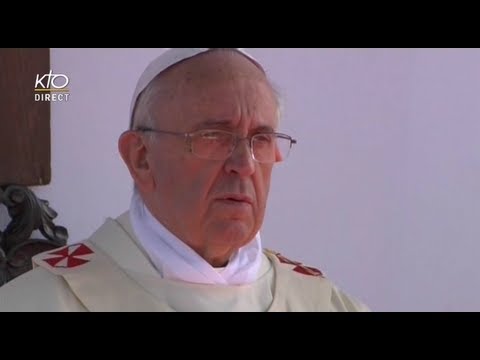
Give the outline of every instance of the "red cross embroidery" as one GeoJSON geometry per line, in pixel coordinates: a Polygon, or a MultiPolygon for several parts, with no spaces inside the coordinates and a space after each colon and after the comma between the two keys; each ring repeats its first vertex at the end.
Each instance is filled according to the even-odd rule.
{"type": "Polygon", "coordinates": [[[48,255],[52,255],[55,257],[51,257],[43,260],[51,266],[57,268],[72,268],[86,263],[90,261],[90,260],[84,258],[94,253],[89,247],[84,244],[76,244],[64,248],[59,250],[48,253],[48,255]]]}
{"type": "Polygon", "coordinates": [[[275,254],[281,263],[284,263],[294,265],[301,265],[301,263],[299,262],[293,261],[285,257],[279,253],[277,253],[275,254]]]}
{"type": "Polygon", "coordinates": [[[322,272],[319,270],[315,268],[303,265],[297,265],[293,270],[300,273],[307,275],[316,276],[323,276],[322,272]]]}
{"type": "Polygon", "coordinates": [[[323,273],[319,270],[315,268],[303,265],[301,262],[293,261],[285,257],[279,253],[275,253],[275,254],[281,263],[289,264],[291,265],[295,265],[292,270],[305,275],[316,276],[322,276],[323,278],[323,273]]]}

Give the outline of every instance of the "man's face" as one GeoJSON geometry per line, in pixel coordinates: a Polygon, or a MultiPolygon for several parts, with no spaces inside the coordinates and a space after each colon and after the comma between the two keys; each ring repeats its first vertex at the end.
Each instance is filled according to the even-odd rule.
{"type": "MultiPolygon", "coordinates": [[[[219,266],[225,263],[232,252],[251,241],[263,223],[273,164],[260,164],[253,160],[248,141],[240,141],[230,157],[222,161],[201,159],[189,152],[184,138],[167,135],[154,135],[153,139],[149,140],[148,157],[155,183],[155,190],[148,194],[146,202],[153,214],[172,232],[212,264],[219,266]]],[[[190,132],[202,129],[217,129],[230,131],[244,137],[260,132],[273,131],[277,126],[277,107],[275,97],[262,72],[249,60],[238,54],[220,51],[200,55],[172,68],[165,76],[175,90],[162,95],[164,99],[158,107],[153,106],[152,115],[156,129],[179,132],[190,132]]]]}

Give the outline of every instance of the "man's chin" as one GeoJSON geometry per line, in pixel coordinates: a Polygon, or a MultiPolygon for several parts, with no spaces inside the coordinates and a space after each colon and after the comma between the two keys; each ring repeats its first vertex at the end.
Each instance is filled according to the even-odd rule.
{"type": "Polygon", "coordinates": [[[254,238],[255,234],[251,225],[247,225],[244,220],[239,220],[231,219],[233,220],[223,221],[221,225],[217,228],[215,232],[218,239],[223,243],[228,242],[233,244],[234,243],[239,247],[243,246],[249,242],[254,238]]]}

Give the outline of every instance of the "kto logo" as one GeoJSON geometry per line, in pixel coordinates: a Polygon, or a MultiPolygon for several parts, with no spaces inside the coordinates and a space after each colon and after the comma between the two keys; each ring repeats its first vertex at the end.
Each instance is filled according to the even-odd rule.
{"type": "Polygon", "coordinates": [[[54,74],[51,69],[49,73],[41,75],[42,74],[37,74],[35,82],[35,101],[69,101],[69,90],[67,87],[69,83],[69,78],[64,74],[54,74]]]}

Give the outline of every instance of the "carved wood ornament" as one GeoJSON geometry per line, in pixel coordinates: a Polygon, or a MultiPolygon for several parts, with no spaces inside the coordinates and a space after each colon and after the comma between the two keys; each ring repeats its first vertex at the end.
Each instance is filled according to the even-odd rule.
{"type": "Polygon", "coordinates": [[[37,198],[35,194],[26,187],[16,185],[0,186],[0,204],[4,204],[7,208],[11,221],[2,232],[0,229],[0,286],[32,268],[31,257],[38,253],[66,245],[68,237],[68,230],[64,227],[55,225],[53,221],[58,215],[49,205],[48,201],[37,198]],[[34,238],[30,238],[33,231],[38,229],[45,238],[44,239],[34,238]]]}

